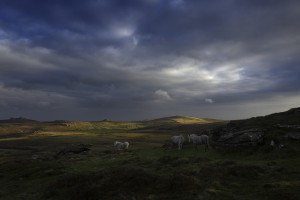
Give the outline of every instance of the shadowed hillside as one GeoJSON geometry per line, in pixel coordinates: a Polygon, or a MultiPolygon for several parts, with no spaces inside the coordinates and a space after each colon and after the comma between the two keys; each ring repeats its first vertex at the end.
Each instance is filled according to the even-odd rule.
{"type": "Polygon", "coordinates": [[[240,128],[264,127],[271,127],[275,125],[281,124],[288,125],[300,125],[300,108],[293,108],[289,110],[284,112],[276,113],[265,116],[253,117],[249,119],[241,120],[233,120],[229,122],[228,126],[230,126],[240,128]]]}
{"type": "Polygon", "coordinates": [[[249,119],[241,120],[235,120],[231,121],[225,126],[220,126],[214,129],[212,136],[212,144],[216,146],[216,148],[221,147],[239,148],[250,147],[260,145],[268,145],[273,143],[273,146],[283,148],[288,146],[290,142],[288,138],[295,139],[295,140],[300,139],[300,108],[293,108],[285,112],[276,113],[265,116],[255,117],[249,119]]]}

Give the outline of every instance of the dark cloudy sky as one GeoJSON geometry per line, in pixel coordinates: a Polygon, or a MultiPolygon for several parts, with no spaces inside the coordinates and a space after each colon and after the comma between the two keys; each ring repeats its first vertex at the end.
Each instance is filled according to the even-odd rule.
{"type": "Polygon", "coordinates": [[[73,0],[0,0],[0,118],[4,118],[22,116],[40,120],[66,119],[71,120],[101,120],[105,118],[120,120],[152,119],[158,117],[177,115],[226,119],[237,119],[272,113],[300,106],[300,0],[294,0],[73,0]]]}

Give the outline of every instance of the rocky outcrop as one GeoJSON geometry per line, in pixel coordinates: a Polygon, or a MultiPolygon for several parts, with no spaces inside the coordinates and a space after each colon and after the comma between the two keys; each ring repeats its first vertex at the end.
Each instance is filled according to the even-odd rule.
{"type": "Polygon", "coordinates": [[[77,154],[89,151],[91,146],[93,145],[87,144],[79,144],[79,145],[67,147],[58,152],[57,155],[58,156],[67,154],[71,154],[72,153],[77,154]]]}
{"type": "Polygon", "coordinates": [[[178,147],[177,146],[177,145],[172,142],[173,141],[167,140],[166,140],[162,146],[163,149],[170,149],[178,147]]]}
{"type": "Polygon", "coordinates": [[[285,136],[285,137],[289,138],[293,140],[300,140],[300,133],[290,133],[285,136]]]}
{"type": "Polygon", "coordinates": [[[279,128],[283,128],[296,129],[300,129],[300,125],[291,125],[277,124],[276,126],[279,128]]]}
{"type": "Polygon", "coordinates": [[[218,132],[219,137],[214,139],[213,144],[217,146],[254,146],[258,144],[262,143],[264,135],[264,130],[262,129],[255,128],[244,130],[239,131],[233,128],[229,128],[231,129],[223,129],[219,134],[218,132]]]}

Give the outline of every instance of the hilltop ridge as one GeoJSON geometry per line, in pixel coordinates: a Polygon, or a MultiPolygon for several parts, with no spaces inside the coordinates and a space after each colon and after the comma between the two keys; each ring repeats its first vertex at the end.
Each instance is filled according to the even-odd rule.
{"type": "Polygon", "coordinates": [[[9,119],[0,120],[0,123],[35,123],[40,121],[38,121],[22,117],[14,118],[13,117],[9,119]]]}
{"type": "Polygon", "coordinates": [[[149,122],[153,122],[170,123],[187,124],[204,124],[211,123],[222,122],[226,122],[226,120],[213,119],[209,118],[200,118],[196,117],[180,116],[176,115],[176,116],[165,117],[152,120],[147,121],[149,122]]]}
{"type": "MultiPolygon", "coordinates": [[[[201,118],[195,117],[181,116],[177,115],[175,116],[165,117],[149,120],[144,120],[136,121],[133,123],[153,122],[160,122],[164,123],[166,122],[170,122],[174,123],[174,122],[182,124],[186,124],[201,123],[201,124],[219,122],[223,122],[227,120],[212,119],[210,118],[201,118]]],[[[44,122],[21,117],[17,117],[19,118],[12,118],[0,120],[0,123],[50,123],[73,123],[71,122],[78,123],[101,123],[105,122],[106,123],[110,122],[115,123],[130,123],[132,122],[120,121],[106,119],[98,121],[75,121],[63,120],[43,121],[44,122]]]]}
{"type": "Polygon", "coordinates": [[[263,116],[253,117],[248,119],[240,120],[231,120],[228,124],[228,126],[241,127],[245,128],[258,127],[266,127],[273,126],[279,124],[292,125],[296,124],[300,124],[300,107],[296,108],[292,108],[287,111],[275,113],[269,115],[263,116]]]}

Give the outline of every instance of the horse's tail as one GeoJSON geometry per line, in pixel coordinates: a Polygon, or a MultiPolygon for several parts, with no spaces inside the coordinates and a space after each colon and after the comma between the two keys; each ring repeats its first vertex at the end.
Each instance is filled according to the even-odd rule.
{"type": "Polygon", "coordinates": [[[185,139],[183,135],[181,135],[182,141],[183,144],[185,141],[185,139]]]}
{"type": "Polygon", "coordinates": [[[207,140],[206,143],[208,149],[209,146],[209,137],[208,135],[206,139],[207,140]]]}
{"type": "Polygon", "coordinates": [[[134,143],[132,139],[130,140],[128,141],[130,141],[129,146],[130,149],[133,149],[134,145],[134,143]]]}

